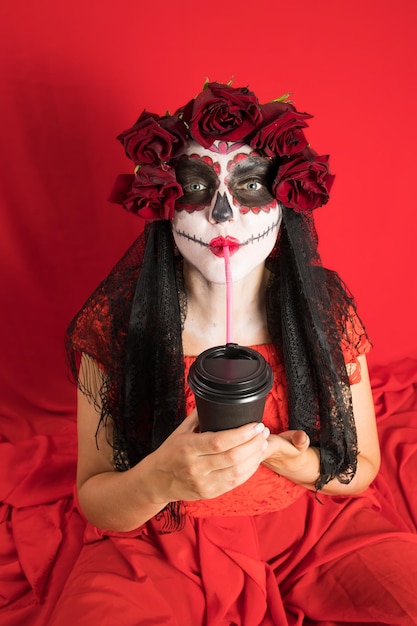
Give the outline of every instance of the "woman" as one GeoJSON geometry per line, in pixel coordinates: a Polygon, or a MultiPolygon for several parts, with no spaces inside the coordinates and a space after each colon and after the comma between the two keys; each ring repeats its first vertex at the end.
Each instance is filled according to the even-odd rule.
{"type": "Polygon", "coordinates": [[[311,211],[327,201],[333,178],[328,169],[328,156],[318,156],[308,145],[304,133],[309,115],[299,112],[284,98],[262,106],[250,90],[209,82],[201,93],[170,117],[143,112],[137,123],[119,137],[136,167],[134,176],[120,177],[113,198],[151,223],[75,318],[69,330],[69,345],[79,385],[79,455],[77,485],[80,507],[88,521],[85,546],[54,614],[52,624],[95,623],[246,625],[331,623],[416,624],[417,609],[412,572],[417,573],[417,538],[398,529],[378,513],[378,499],[368,487],[379,469],[379,447],[365,354],[370,346],[350,296],[336,274],[321,268],[311,211]],[[190,365],[201,351],[226,342],[226,296],[225,257],[229,256],[233,287],[233,341],[259,350],[274,369],[274,386],[266,401],[263,424],[252,423],[222,432],[199,432],[195,401],[186,381],[190,365]]]}

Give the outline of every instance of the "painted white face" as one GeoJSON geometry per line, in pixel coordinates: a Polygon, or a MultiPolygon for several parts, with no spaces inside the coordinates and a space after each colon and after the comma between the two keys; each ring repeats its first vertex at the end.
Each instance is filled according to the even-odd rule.
{"type": "Polygon", "coordinates": [[[177,201],[174,217],[172,221],[173,235],[178,248],[185,259],[201,273],[211,283],[225,283],[224,246],[228,245],[233,281],[240,280],[262,264],[273,249],[281,223],[282,211],[270,191],[274,172],[274,164],[268,159],[261,156],[246,144],[217,142],[207,149],[193,141],[176,166],[176,176],[184,191],[184,196],[177,201]]]}

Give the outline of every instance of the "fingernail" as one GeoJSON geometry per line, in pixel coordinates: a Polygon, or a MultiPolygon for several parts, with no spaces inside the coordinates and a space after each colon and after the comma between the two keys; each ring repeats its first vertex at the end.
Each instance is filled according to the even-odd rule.
{"type": "Polygon", "coordinates": [[[270,429],[267,427],[266,426],[263,432],[263,435],[265,439],[269,439],[268,438],[270,434],[270,429]]]}
{"type": "Polygon", "coordinates": [[[257,423],[254,427],[254,429],[256,433],[260,433],[265,429],[265,425],[262,423],[257,423]]]}
{"type": "Polygon", "coordinates": [[[262,450],[266,450],[268,448],[269,442],[266,440],[265,440],[262,446],[262,450]]]}

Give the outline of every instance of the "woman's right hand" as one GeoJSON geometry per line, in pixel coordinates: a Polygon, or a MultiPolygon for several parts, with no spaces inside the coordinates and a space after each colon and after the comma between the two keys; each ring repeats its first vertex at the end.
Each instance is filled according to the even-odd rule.
{"type": "MultiPolygon", "coordinates": [[[[236,429],[219,432],[198,432],[198,420],[196,411],[192,412],[160,447],[137,464],[124,472],[114,471],[111,425],[101,426],[97,432],[98,415],[96,406],[78,391],[78,456],[77,477],[78,497],[81,508],[88,520],[99,528],[117,531],[130,531],[139,527],[163,509],[169,502],[177,500],[191,500],[216,497],[243,483],[255,472],[262,460],[267,445],[266,438],[270,431],[261,425],[249,424],[236,429]]],[[[101,374],[97,371],[98,380],[101,374]]]]}
{"type": "Polygon", "coordinates": [[[205,499],[213,498],[233,489],[244,482],[254,474],[261,462],[268,444],[269,430],[262,424],[251,423],[234,429],[215,432],[198,432],[198,412],[194,410],[160,447],[148,457],[147,468],[154,498],[162,504],[171,501],[205,499]]]}

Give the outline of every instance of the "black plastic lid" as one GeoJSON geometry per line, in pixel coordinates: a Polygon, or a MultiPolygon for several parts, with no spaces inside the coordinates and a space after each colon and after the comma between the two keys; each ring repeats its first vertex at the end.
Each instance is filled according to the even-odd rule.
{"type": "Polygon", "coordinates": [[[273,378],[272,370],[261,354],[253,349],[235,344],[227,344],[222,346],[211,348],[201,353],[191,367],[188,381],[191,389],[200,396],[214,398],[226,395],[230,398],[251,397],[261,392],[266,393],[271,389],[273,378]]]}

